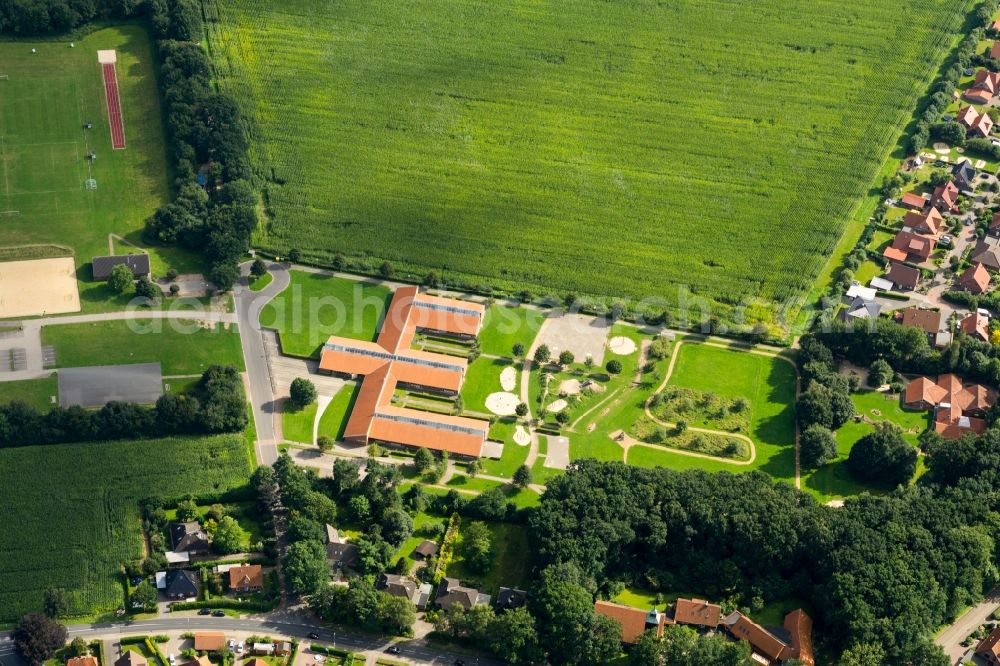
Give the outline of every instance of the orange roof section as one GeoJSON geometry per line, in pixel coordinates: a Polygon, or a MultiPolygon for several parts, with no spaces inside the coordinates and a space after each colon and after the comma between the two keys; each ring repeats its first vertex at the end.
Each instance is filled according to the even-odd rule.
{"type": "MultiPolygon", "coordinates": [[[[599,600],[595,602],[594,609],[597,614],[616,620],[622,627],[621,641],[624,643],[635,644],[647,629],[647,619],[650,613],[644,610],[607,601],[599,600]]],[[[657,636],[662,637],[664,625],[670,622],[662,612],[657,627],[657,636]]]]}
{"type": "Polygon", "coordinates": [[[730,632],[737,638],[747,641],[755,651],[767,657],[772,661],[782,661],[791,657],[791,648],[768,631],[741,613],[735,611],[736,619],[730,623],[731,618],[727,619],[727,624],[730,632]]]}
{"type": "Polygon", "coordinates": [[[457,393],[461,388],[468,365],[466,358],[410,349],[416,330],[429,330],[470,337],[479,334],[486,308],[480,304],[419,294],[418,287],[408,286],[396,289],[385,316],[376,343],[332,336],[323,347],[319,367],[324,371],[364,376],[344,432],[345,439],[379,440],[389,443],[428,448],[468,456],[480,456],[490,425],[484,421],[391,406],[392,394],[400,383],[457,393]]]}
{"type": "Polygon", "coordinates": [[[793,656],[801,661],[804,666],[814,666],[815,662],[812,640],[812,619],[801,608],[786,614],[783,626],[791,635],[793,656]]]}
{"type": "Polygon", "coordinates": [[[676,623],[697,625],[709,627],[714,627],[718,625],[721,613],[721,606],[698,599],[685,599],[679,598],[676,602],[674,619],[676,623]]]}
{"type": "Polygon", "coordinates": [[[910,404],[924,402],[930,404],[938,404],[948,393],[945,389],[939,386],[926,377],[921,377],[906,385],[904,401],[910,404]]]}
{"type": "Polygon", "coordinates": [[[225,634],[221,632],[202,631],[204,632],[194,632],[194,649],[197,651],[212,651],[222,649],[226,643],[225,634]]]}

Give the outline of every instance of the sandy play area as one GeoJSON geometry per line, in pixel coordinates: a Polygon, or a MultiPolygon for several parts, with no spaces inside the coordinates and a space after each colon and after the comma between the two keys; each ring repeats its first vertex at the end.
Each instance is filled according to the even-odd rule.
{"type": "Polygon", "coordinates": [[[0,262],[0,318],[6,318],[78,312],[81,308],[73,258],[60,258],[4,262],[0,262]]]}
{"type": "Polygon", "coordinates": [[[515,368],[509,365],[502,370],[499,378],[501,387],[506,392],[512,392],[516,386],[517,372],[515,368]]]}
{"type": "Polygon", "coordinates": [[[580,393],[581,389],[580,381],[576,379],[566,379],[560,383],[558,391],[559,395],[576,395],[580,393]]]}
{"type": "Polygon", "coordinates": [[[520,399],[515,394],[507,392],[499,392],[488,395],[484,403],[489,411],[497,415],[504,416],[514,415],[520,399]]]}
{"type": "Polygon", "coordinates": [[[610,349],[614,354],[621,355],[629,355],[635,352],[637,348],[635,342],[630,338],[623,336],[617,336],[610,339],[608,344],[610,349]]]}
{"type": "Polygon", "coordinates": [[[546,410],[552,413],[557,413],[561,411],[566,408],[568,404],[566,400],[562,399],[558,399],[547,406],[546,410]]]}
{"type": "Polygon", "coordinates": [[[518,425],[513,436],[513,441],[520,446],[527,446],[531,441],[529,432],[521,425],[518,425]]]}

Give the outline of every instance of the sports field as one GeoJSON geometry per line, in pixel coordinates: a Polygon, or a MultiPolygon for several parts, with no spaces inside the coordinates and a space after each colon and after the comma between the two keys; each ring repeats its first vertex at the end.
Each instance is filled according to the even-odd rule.
{"type": "MultiPolygon", "coordinates": [[[[72,49],[68,41],[0,43],[0,80],[0,248],[33,244],[52,244],[73,249],[83,311],[107,309],[116,302],[103,283],[90,282],[89,263],[93,255],[108,255],[110,233],[142,246],[140,234],[145,218],[170,198],[170,193],[153,50],[147,32],[138,25],[101,29],[75,41],[72,49]],[[113,150],[104,78],[96,51],[115,49],[117,92],[126,148],[113,150]],[[96,189],[86,189],[88,177],[96,180],[96,189]],[[86,158],[89,151],[97,153],[92,163],[86,158]],[[93,129],[83,129],[89,121],[93,129]]],[[[175,248],[152,248],[153,274],[162,275],[171,265],[183,273],[202,270],[192,255],[175,248]]],[[[126,251],[120,239],[111,237],[116,252],[126,251]]]]}
{"type": "Polygon", "coordinates": [[[4,526],[0,535],[0,623],[13,622],[23,613],[39,611],[45,587],[64,587],[69,593],[71,615],[85,615],[117,609],[124,597],[118,574],[122,562],[140,557],[143,551],[138,501],[148,497],[177,498],[187,493],[216,495],[245,484],[252,467],[242,434],[207,438],[183,438],[41,446],[0,450],[0,488],[4,489],[4,526]]]}
{"type": "Polygon", "coordinates": [[[677,285],[690,285],[697,295],[729,303],[755,298],[781,302],[806,292],[838,240],[849,215],[874,178],[973,1],[916,0],[903,6],[893,0],[692,0],[610,3],[600,0],[417,0],[407,3],[208,0],[209,40],[225,89],[238,98],[254,126],[253,158],[274,217],[255,242],[283,253],[291,248],[364,257],[371,267],[382,258],[418,275],[428,267],[494,285],[636,297],[657,296],[678,304],[677,285]]]}

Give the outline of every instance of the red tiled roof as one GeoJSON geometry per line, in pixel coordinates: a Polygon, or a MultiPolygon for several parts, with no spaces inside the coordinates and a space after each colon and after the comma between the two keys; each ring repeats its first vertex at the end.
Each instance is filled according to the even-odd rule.
{"type": "Polygon", "coordinates": [[[959,325],[961,329],[968,335],[979,339],[986,342],[989,342],[989,321],[987,317],[981,315],[977,312],[974,312],[962,319],[959,325]]]}
{"type": "Polygon", "coordinates": [[[927,377],[920,377],[915,380],[911,381],[906,387],[904,394],[904,402],[908,404],[913,404],[923,402],[931,405],[935,405],[942,401],[948,393],[945,389],[939,386],[927,377]]]}
{"type": "Polygon", "coordinates": [[[957,202],[957,197],[959,193],[957,186],[950,180],[944,184],[936,187],[932,195],[931,201],[933,205],[942,204],[949,208],[954,207],[957,202]]]}
{"type": "Polygon", "coordinates": [[[972,105],[960,108],[956,115],[956,121],[966,127],[970,127],[975,124],[979,117],[979,113],[972,105]]]}
{"type": "Polygon", "coordinates": [[[96,658],[92,656],[81,656],[67,659],[66,666],[98,666],[98,662],[96,658]]]}
{"type": "Polygon", "coordinates": [[[959,280],[959,285],[964,289],[974,294],[981,294],[985,292],[990,285],[991,279],[989,273],[982,264],[975,264],[964,271],[959,280]]]}
{"type": "Polygon", "coordinates": [[[927,205],[928,201],[927,197],[913,192],[905,192],[901,198],[902,207],[913,208],[921,210],[927,205]]]}
{"type": "Polygon", "coordinates": [[[726,618],[725,623],[731,634],[738,639],[747,641],[758,654],[762,654],[773,662],[781,661],[791,658],[791,648],[786,644],[761,626],[757,624],[738,611],[726,618]]]}
{"type": "Polygon", "coordinates": [[[489,428],[488,422],[391,406],[392,395],[399,383],[421,386],[457,393],[461,389],[468,363],[465,358],[410,349],[415,331],[425,329],[458,335],[474,336],[479,332],[485,311],[483,305],[419,294],[418,287],[397,288],[384,319],[376,343],[331,336],[322,350],[319,368],[325,371],[364,376],[344,432],[344,439],[370,440],[449,451],[461,455],[480,456],[489,428]]]}
{"type": "Polygon", "coordinates": [[[263,571],[261,565],[243,565],[230,568],[228,572],[230,589],[255,588],[259,588],[263,586],[263,571]]]}
{"type": "Polygon", "coordinates": [[[903,311],[902,323],[904,326],[920,328],[930,335],[936,335],[939,331],[941,327],[941,313],[935,310],[923,309],[911,306],[907,308],[903,311]]]}
{"type": "MultiPolygon", "coordinates": [[[[599,600],[595,602],[594,610],[597,614],[614,619],[622,626],[621,642],[630,644],[635,643],[647,629],[647,619],[649,612],[639,609],[607,601],[599,600]]],[[[668,622],[664,614],[660,614],[660,621],[657,627],[657,637],[662,636],[664,625],[668,622]]]]}
{"type": "Polygon", "coordinates": [[[1000,659],[1000,627],[996,627],[991,631],[989,635],[978,644],[975,650],[975,654],[995,660],[1000,659]]]}
{"type": "Polygon", "coordinates": [[[908,257],[908,253],[904,250],[898,249],[894,247],[890,246],[883,251],[883,256],[890,261],[897,261],[899,262],[906,261],[908,257]]]}
{"type": "Polygon", "coordinates": [[[203,631],[194,633],[194,649],[197,651],[212,651],[222,649],[226,643],[225,635],[221,632],[203,631]]]}
{"type": "Polygon", "coordinates": [[[921,232],[928,233],[935,236],[939,233],[943,224],[943,218],[936,208],[929,208],[926,213],[915,211],[910,212],[905,215],[903,221],[904,226],[910,227],[916,231],[921,232]]]}
{"type": "Polygon", "coordinates": [[[894,249],[908,255],[913,255],[923,260],[929,258],[935,247],[935,240],[931,237],[918,234],[906,231],[899,231],[895,237],[891,246],[883,253],[888,256],[888,249],[894,249]]]}
{"type": "Polygon", "coordinates": [[[718,626],[721,613],[721,606],[698,599],[680,599],[676,600],[674,622],[681,624],[689,624],[710,627],[718,626]]]}
{"type": "Polygon", "coordinates": [[[995,395],[992,390],[978,384],[964,386],[961,379],[955,374],[949,373],[940,376],[936,383],[923,376],[907,385],[904,400],[909,404],[924,402],[936,406],[934,413],[934,430],[947,439],[957,439],[969,432],[980,434],[986,431],[986,422],[977,415],[989,409],[995,400],[995,395]]]}
{"type": "Polygon", "coordinates": [[[994,42],[991,48],[989,57],[992,59],[1000,58],[1000,42],[994,42]]]}
{"type": "Polygon", "coordinates": [[[793,658],[798,658],[804,666],[814,666],[815,662],[812,639],[812,620],[801,608],[787,614],[784,620],[784,627],[791,635],[793,658]]]}

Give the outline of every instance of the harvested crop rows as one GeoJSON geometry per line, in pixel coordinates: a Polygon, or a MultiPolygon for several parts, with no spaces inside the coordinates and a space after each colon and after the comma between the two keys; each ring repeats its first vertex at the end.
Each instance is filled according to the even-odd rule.
{"type": "Polygon", "coordinates": [[[241,435],[206,438],[186,438],[41,446],[0,450],[0,485],[4,490],[4,527],[0,534],[0,623],[12,622],[24,613],[41,609],[43,590],[48,587],[62,587],[68,591],[73,616],[116,609],[124,599],[118,575],[120,564],[143,555],[138,501],[148,497],[177,498],[187,493],[216,494],[244,485],[250,473],[248,451],[241,435]]]}
{"type": "Polygon", "coordinates": [[[685,0],[661,2],[424,0],[408,3],[206,0],[210,44],[224,87],[239,99],[252,125],[254,160],[273,220],[255,241],[282,253],[294,246],[321,258],[338,251],[373,262],[388,259],[404,272],[444,267],[446,275],[510,288],[529,287],[594,294],[662,298],[677,306],[681,284],[716,302],[784,302],[803,295],[829,255],[858,199],[865,193],[973,2],[940,0],[850,2],[846,0],[685,0]]]}

